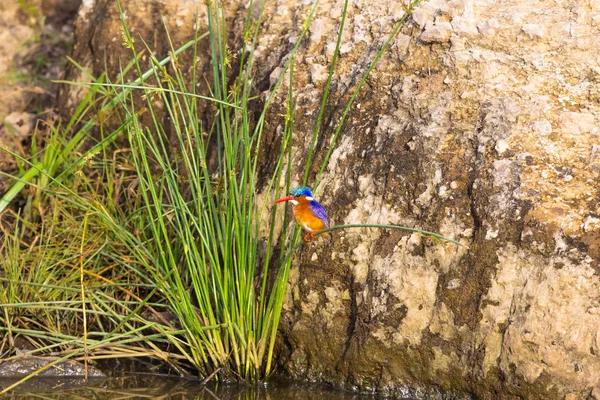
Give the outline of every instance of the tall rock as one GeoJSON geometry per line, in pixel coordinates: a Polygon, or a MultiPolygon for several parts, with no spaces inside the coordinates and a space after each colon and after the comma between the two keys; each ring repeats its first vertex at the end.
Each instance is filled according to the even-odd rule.
{"type": "MultiPolygon", "coordinates": [[[[465,247],[437,243],[415,234],[374,230],[335,232],[333,242],[305,246],[294,262],[281,330],[279,361],[282,369],[293,377],[324,381],[349,388],[404,393],[435,393],[437,389],[473,393],[483,399],[550,399],[600,398],[600,140],[598,124],[600,116],[600,3],[591,1],[432,0],[421,3],[371,74],[345,124],[315,195],[328,210],[332,223],[392,223],[436,231],[461,241],[465,247]]],[[[364,1],[351,1],[325,121],[318,138],[312,180],[329,146],[334,127],[353,88],[404,11],[398,0],[364,1]]],[[[298,182],[304,165],[341,18],[342,0],[322,0],[305,41],[295,59],[294,92],[297,104],[293,167],[298,182]]],[[[256,89],[263,92],[279,76],[312,4],[291,0],[268,2],[256,55],[256,89]]],[[[99,73],[122,49],[113,1],[85,2],[81,12],[75,56],[99,73]]],[[[164,0],[137,2],[126,2],[129,26],[157,47],[167,49],[158,27],[162,14],[168,26],[176,28],[178,42],[192,35],[196,7],[205,7],[192,1],[164,0]]],[[[234,1],[228,6],[232,48],[239,49],[244,13],[234,1]]],[[[283,106],[275,106],[269,115],[266,139],[275,151],[279,146],[283,106]]],[[[265,172],[274,161],[265,157],[265,172]]],[[[283,87],[279,103],[286,101],[283,87]]],[[[74,92],[63,98],[74,101],[74,92]]]]}

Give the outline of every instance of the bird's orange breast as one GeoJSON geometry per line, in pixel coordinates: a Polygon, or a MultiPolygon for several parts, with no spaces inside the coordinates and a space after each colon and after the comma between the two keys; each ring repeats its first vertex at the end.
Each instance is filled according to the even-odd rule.
{"type": "Polygon", "coordinates": [[[314,231],[318,231],[327,228],[324,222],[313,214],[308,205],[308,201],[307,203],[302,202],[292,208],[293,212],[295,218],[300,225],[306,230],[310,232],[314,231]]]}

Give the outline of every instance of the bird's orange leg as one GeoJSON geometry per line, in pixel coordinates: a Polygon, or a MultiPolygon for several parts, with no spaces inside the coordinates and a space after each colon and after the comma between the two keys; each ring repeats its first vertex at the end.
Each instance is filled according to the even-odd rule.
{"type": "Polygon", "coordinates": [[[304,236],[303,240],[307,243],[311,241],[311,239],[314,239],[314,237],[312,233],[313,232],[309,232],[304,236]]]}
{"type": "Polygon", "coordinates": [[[304,240],[307,244],[308,243],[317,238],[317,234],[316,236],[315,232],[309,232],[304,236],[304,240]]]}

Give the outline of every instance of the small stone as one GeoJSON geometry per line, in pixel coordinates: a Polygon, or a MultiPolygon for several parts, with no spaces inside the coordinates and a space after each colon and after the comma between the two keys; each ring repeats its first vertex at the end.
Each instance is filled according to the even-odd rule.
{"type": "MultiPolygon", "coordinates": [[[[392,17],[394,21],[397,21],[404,17],[405,14],[405,10],[400,8],[399,8],[393,13],[392,17]]],[[[335,19],[337,19],[337,16],[336,18],[332,17],[330,18],[335,19]]]]}
{"type": "Polygon", "coordinates": [[[412,14],[412,18],[419,26],[423,27],[427,22],[432,20],[434,15],[437,10],[435,6],[432,5],[427,2],[423,2],[414,10],[412,14]]]}
{"type": "Polygon", "coordinates": [[[396,48],[400,51],[406,51],[409,47],[411,41],[411,37],[407,35],[400,33],[397,37],[395,44],[396,48]]]}
{"type": "Polygon", "coordinates": [[[591,232],[595,230],[600,230],[600,218],[594,217],[590,215],[584,221],[582,225],[584,232],[591,232]]]}
{"type": "Polygon", "coordinates": [[[485,37],[491,37],[495,35],[496,34],[496,30],[499,26],[498,20],[494,19],[490,19],[490,20],[478,23],[477,28],[480,34],[485,37]]]}
{"type": "Polygon", "coordinates": [[[451,0],[443,3],[440,7],[440,11],[444,14],[448,15],[450,17],[455,17],[461,15],[465,12],[466,4],[466,0],[451,0]]]}
{"type": "Polygon", "coordinates": [[[276,67],[271,73],[269,79],[271,86],[272,86],[276,83],[279,78],[281,74],[284,70],[284,68],[280,67],[276,67]]]}
{"type": "Polygon", "coordinates": [[[470,16],[457,16],[452,19],[452,26],[456,34],[463,36],[476,36],[480,33],[477,28],[477,21],[474,17],[470,16]]]}
{"type": "Polygon", "coordinates": [[[317,253],[313,253],[311,257],[311,261],[314,262],[315,262],[318,260],[318,256],[317,253]]]}
{"type": "Polygon", "coordinates": [[[321,83],[326,81],[328,76],[328,69],[326,66],[318,64],[312,64],[311,67],[311,77],[313,82],[316,83],[321,83]]]}
{"type": "Polygon", "coordinates": [[[552,131],[552,126],[550,122],[546,119],[541,119],[532,123],[531,128],[537,133],[544,135],[548,135],[553,132],[552,131]]]}
{"type": "Polygon", "coordinates": [[[495,149],[499,155],[503,154],[505,151],[509,149],[509,147],[506,141],[502,139],[500,141],[499,139],[496,143],[495,149]]]}
{"type": "Polygon", "coordinates": [[[489,240],[497,238],[499,233],[499,231],[497,228],[496,230],[488,229],[486,232],[485,240],[489,240]]]}
{"type": "Polygon", "coordinates": [[[36,119],[36,115],[34,114],[23,112],[13,112],[6,117],[4,121],[4,125],[9,128],[9,132],[14,134],[20,138],[24,138],[28,136],[33,130],[35,126],[36,119]]]}
{"type": "Polygon", "coordinates": [[[447,289],[451,290],[459,288],[461,285],[460,279],[456,278],[449,281],[446,287],[447,289]]]}
{"type": "Polygon", "coordinates": [[[329,11],[329,18],[336,20],[342,16],[342,8],[338,7],[332,7],[329,11]]]}
{"type": "Polygon", "coordinates": [[[439,22],[437,23],[427,22],[425,26],[424,32],[420,34],[418,38],[421,42],[428,43],[443,43],[449,41],[452,33],[452,25],[448,22],[439,22]]]}
{"type": "Polygon", "coordinates": [[[455,190],[456,189],[458,188],[458,183],[456,181],[452,181],[450,184],[450,188],[455,190]]]}
{"type": "Polygon", "coordinates": [[[525,34],[529,36],[530,39],[538,38],[542,38],[545,36],[546,32],[546,28],[543,26],[539,24],[526,24],[521,27],[521,29],[525,34]]]}

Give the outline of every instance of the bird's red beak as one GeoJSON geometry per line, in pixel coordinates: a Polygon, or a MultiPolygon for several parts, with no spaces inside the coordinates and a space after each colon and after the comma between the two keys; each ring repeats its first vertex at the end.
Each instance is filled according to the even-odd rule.
{"type": "Polygon", "coordinates": [[[286,196],[288,197],[284,197],[279,199],[274,202],[274,204],[288,201],[293,199],[293,196],[286,196]]]}

